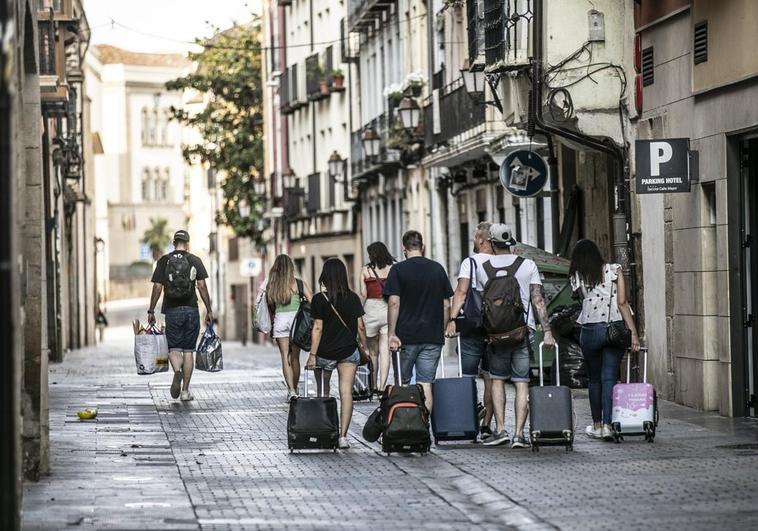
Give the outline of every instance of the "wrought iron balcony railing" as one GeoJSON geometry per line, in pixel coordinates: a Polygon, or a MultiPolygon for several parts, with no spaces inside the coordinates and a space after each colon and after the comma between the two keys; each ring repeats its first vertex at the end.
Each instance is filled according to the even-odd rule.
{"type": "Polygon", "coordinates": [[[439,95],[438,112],[435,112],[435,105],[430,97],[424,108],[424,123],[425,145],[429,147],[448,142],[455,137],[485,123],[486,115],[485,105],[475,103],[466,91],[460,78],[441,90],[439,95]],[[435,113],[438,117],[438,123],[435,123],[435,113]]]}

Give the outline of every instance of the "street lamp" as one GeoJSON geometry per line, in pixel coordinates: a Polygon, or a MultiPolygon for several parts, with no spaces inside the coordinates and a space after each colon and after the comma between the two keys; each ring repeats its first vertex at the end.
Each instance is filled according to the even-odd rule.
{"type": "Polygon", "coordinates": [[[256,194],[256,195],[261,196],[261,197],[265,195],[266,191],[266,185],[265,180],[261,178],[262,179],[257,179],[254,183],[254,190],[256,194]]]}
{"type": "Polygon", "coordinates": [[[297,184],[297,176],[291,168],[289,168],[282,174],[282,179],[283,185],[285,189],[290,190],[296,188],[297,184]]]}
{"type": "Polygon", "coordinates": [[[404,97],[401,101],[397,109],[401,119],[403,126],[406,130],[415,130],[418,126],[421,115],[421,110],[415,99],[408,97],[404,97]]]}
{"type": "Polygon", "coordinates": [[[380,137],[374,128],[370,127],[365,129],[361,137],[362,144],[367,157],[371,158],[377,156],[379,153],[381,141],[380,137]]]}
{"type": "Polygon", "coordinates": [[[469,67],[467,59],[460,71],[463,77],[465,89],[470,96],[475,97],[482,97],[485,89],[485,84],[486,78],[484,70],[476,65],[469,67]]]}
{"type": "Polygon", "coordinates": [[[335,182],[342,182],[337,178],[343,174],[343,167],[344,161],[337,151],[335,149],[330,156],[328,160],[329,175],[333,178],[335,182]]]}

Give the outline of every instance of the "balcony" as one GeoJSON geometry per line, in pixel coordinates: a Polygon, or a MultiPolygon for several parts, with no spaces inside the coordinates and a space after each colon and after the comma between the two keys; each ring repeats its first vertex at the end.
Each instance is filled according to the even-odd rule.
{"type": "Polygon", "coordinates": [[[41,98],[43,103],[54,103],[65,102],[68,97],[68,87],[66,81],[65,67],[66,63],[64,44],[63,40],[57,36],[56,22],[49,20],[40,20],[38,24],[39,32],[39,65],[41,98]]]}
{"type": "Polygon", "coordinates": [[[475,103],[466,91],[460,78],[441,90],[439,94],[438,113],[435,113],[435,105],[430,97],[424,108],[424,122],[425,144],[427,148],[442,144],[448,144],[456,138],[485,124],[486,116],[485,105],[475,103]],[[439,116],[435,121],[435,114],[439,116]]]}
{"type": "Polygon", "coordinates": [[[305,62],[306,80],[306,93],[308,101],[317,101],[328,97],[330,93],[324,72],[320,62],[319,54],[314,54],[306,58],[305,62]]]}
{"type": "Polygon", "coordinates": [[[364,125],[361,130],[351,133],[351,167],[353,179],[360,179],[368,177],[372,174],[388,167],[396,167],[400,165],[400,151],[387,148],[387,142],[390,136],[391,126],[391,119],[384,113],[364,125]],[[362,142],[362,133],[369,128],[373,128],[382,139],[380,150],[378,155],[374,157],[367,157],[362,142]]]}
{"type": "Polygon", "coordinates": [[[51,10],[53,15],[53,19],[57,21],[72,21],[77,19],[74,7],[74,0],[37,0],[38,20],[49,19],[51,10]]]}
{"type": "Polygon", "coordinates": [[[351,31],[359,31],[365,27],[369,27],[375,24],[377,20],[381,20],[382,13],[397,3],[397,0],[348,0],[348,29],[351,31]]]}

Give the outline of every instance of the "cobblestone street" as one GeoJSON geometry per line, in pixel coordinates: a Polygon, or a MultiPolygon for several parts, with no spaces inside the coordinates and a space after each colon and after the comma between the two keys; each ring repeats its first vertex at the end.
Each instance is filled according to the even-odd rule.
{"type": "MultiPolygon", "coordinates": [[[[286,408],[277,355],[273,349],[225,344],[225,371],[217,374],[195,373],[193,380],[194,401],[186,404],[169,399],[170,375],[136,376],[129,332],[112,328],[104,346],[68,353],[64,362],[50,369],[51,475],[24,488],[23,529],[429,529],[715,529],[758,529],[758,423],[703,414],[664,401],[658,437],[653,445],[636,438],[619,445],[591,441],[579,433],[573,454],[549,447],[538,453],[467,444],[445,444],[426,456],[384,456],[377,445],[366,444],[359,431],[375,404],[358,403],[353,425],[350,451],[290,454],[285,445],[286,408]],[[94,405],[100,410],[96,421],[79,422],[76,411],[94,405]]],[[[588,404],[585,392],[575,392],[575,406],[580,432],[588,422],[588,404]]]]}

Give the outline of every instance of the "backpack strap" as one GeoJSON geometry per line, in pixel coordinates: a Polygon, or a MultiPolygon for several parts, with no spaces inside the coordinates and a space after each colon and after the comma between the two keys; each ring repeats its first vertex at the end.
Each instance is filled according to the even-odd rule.
{"type": "Polygon", "coordinates": [[[483,266],[489,280],[496,278],[498,273],[502,271],[506,271],[509,276],[514,276],[521,265],[524,261],[524,258],[520,256],[517,256],[515,261],[509,266],[499,267],[494,267],[489,259],[483,266]]]}
{"type": "Polygon", "coordinates": [[[302,280],[296,278],[296,282],[299,296],[301,303],[305,301],[304,289],[302,280]]]}
{"type": "Polygon", "coordinates": [[[510,276],[514,276],[515,277],[518,270],[523,263],[524,262],[524,258],[520,256],[517,256],[515,261],[509,266],[505,268],[510,276]]]}

